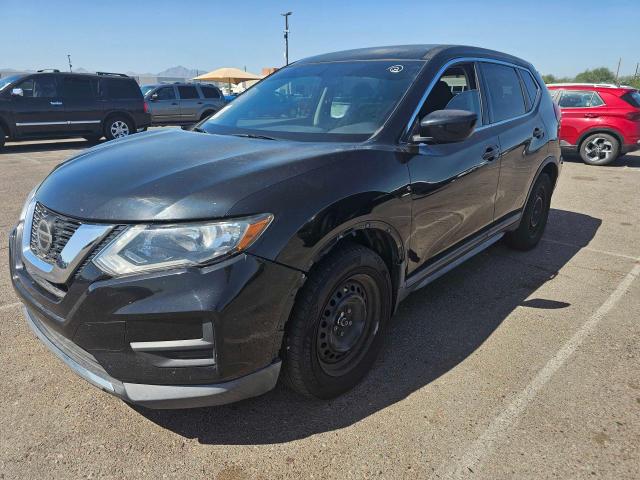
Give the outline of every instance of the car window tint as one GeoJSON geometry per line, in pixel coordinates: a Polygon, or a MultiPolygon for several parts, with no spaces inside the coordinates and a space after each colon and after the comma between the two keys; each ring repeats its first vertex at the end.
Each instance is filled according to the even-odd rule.
{"type": "Polygon", "coordinates": [[[155,92],[158,96],[158,100],[173,100],[176,98],[174,88],[172,87],[163,87],[161,88],[160,88],[155,92]]]}
{"type": "Polygon", "coordinates": [[[220,98],[220,94],[219,92],[216,88],[212,87],[201,87],[201,89],[205,98],[211,98],[215,99],[220,98]]]}
{"type": "Polygon", "coordinates": [[[454,110],[466,110],[475,113],[478,117],[478,124],[481,124],[481,116],[480,99],[478,90],[475,89],[471,90],[467,90],[456,95],[446,105],[445,109],[454,110]]]}
{"type": "Polygon", "coordinates": [[[180,98],[183,99],[198,99],[199,97],[197,90],[194,86],[178,86],[178,90],[180,98]]]}
{"type": "Polygon", "coordinates": [[[525,107],[524,98],[519,78],[514,68],[508,66],[490,63],[483,63],[482,68],[488,96],[488,102],[491,108],[492,114],[492,123],[503,121],[512,118],[516,117],[525,113],[525,107]]]}
{"type": "Polygon", "coordinates": [[[537,97],[539,88],[538,84],[532,76],[530,72],[525,70],[520,70],[521,74],[525,87],[529,100],[529,105],[532,107],[537,97]]]}
{"type": "Polygon", "coordinates": [[[53,98],[58,97],[56,81],[53,76],[39,76],[41,77],[32,78],[22,82],[15,87],[23,89],[23,96],[29,98],[53,98]]]}
{"type": "Polygon", "coordinates": [[[132,99],[141,98],[142,94],[136,82],[132,80],[118,79],[109,78],[104,80],[108,97],[114,99],[132,99]]]}
{"type": "Polygon", "coordinates": [[[64,98],[73,99],[90,99],[95,97],[92,83],[90,78],[86,77],[64,77],[63,82],[63,94],[64,98]]]}
{"type": "Polygon", "coordinates": [[[590,91],[576,91],[564,91],[559,102],[560,107],[567,108],[585,108],[598,106],[604,103],[597,93],[590,91]]]}

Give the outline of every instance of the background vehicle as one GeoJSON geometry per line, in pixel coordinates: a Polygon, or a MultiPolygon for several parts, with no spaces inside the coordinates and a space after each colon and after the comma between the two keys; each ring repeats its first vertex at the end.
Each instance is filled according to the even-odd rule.
{"type": "Polygon", "coordinates": [[[551,84],[547,86],[553,98],[559,105],[562,113],[560,137],[563,151],[571,153],[578,153],[584,162],[591,165],[605,165],[614,161],[619,156],[640,148],[640,92],[634,88],[603,84],[551,84]]]}
{"type": "Polygon", "coordinates": [[[146,110],[142,95],[134,79],[122,74],[99,72],[95,74],[63,73],[57,70],[4,78],[0,84],[0,147],[6,139],[13,141],[65,137],[84,137],[94,142],[104,136],[109,140],[126,136],[149,126],[150,117],[146,110]]]}
{"type": "Polygon", "coordinates": [[[221,109],[226,102],[221,92],[215,85],[209,84],[174,83],[170,84],[144,85],[141,89],[150,109],[152,123],[156,125],[165,125],[174,124],[178,125],[195,123],[211,115],[221,109]]]}
{"type": "Polygon", "coordinates": [[[390,317],[401,300],[502,238],[515,249],[532,249],[543,235],[560,165],[558,116],[541,79],[529,63],[506,54],[472,47],[418,45],[355,50],[311,57],[282,68],[236,98],[232,105],[191,130],[162,129],[94,149],[51,173],[32,194],[10,239],[11,274],[14,288],[27,307],[27,320],[38,336],[79,373],[102,388],[133,403],[160,408],[189,407],[222,404],[266,392],[281,378],[300,394],[328,399],[349,390],[368,373],[387,336],[390,317]],[[57,261],[64,247],[65,262],[57,261]]]}

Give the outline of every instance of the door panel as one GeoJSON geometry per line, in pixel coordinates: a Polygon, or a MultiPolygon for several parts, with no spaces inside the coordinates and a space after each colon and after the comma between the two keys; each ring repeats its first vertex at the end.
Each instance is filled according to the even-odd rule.
{"type": "Polygon", "coordinates": [[[69,123],[68,129],[72,133],[96,133],[101,131],[101,123],[103,115],[103,103],[99,102],[97,97],[98,83],[97,79],[86,77],[69,75],[62,77],[62,94],[66,117],[69,123]]]}
{"type": "Polygon", "coordinates": [[[502,153],[500,164],[500,175],[496,199],[495,218],[498,219],[523,207],[530,186],[538,167],[543,161],[547,154],[547,144],[548,138],[543,121],[537,113],[533,113],[525,117],[503,124],[499,136],[502,153]]]}
{"type": "Polygon", "coordinates": [[[583,133],[597,125],[602,123],[606,113],[606,106],[597,93],[587,90],[564,90],[559,97],[558,101],[562,114],[560,137],[575,146],[583,133]]]}
{"type": "Polygon", "coordinates": [[[63,101],[59,93],[59,87],[55,75],[37,75],[26,79],[14,87],[23,89],[23,96],[11,96],[16,126],[16,131],[20,137],[67,134],[68,128],[63,101]]]}
{"type": "Polygon", "coordinates": [[[408,273],[418,268],[431,258],[487,226],[493,221],[494,203],[499,173],[499,150],[498,139],[494,128],[481,128],[463,142],[437,145],[422,145],[415,147],[416,151],[409,162],[413,203],[413,223],[411,243],[412,255],[408,273]],[[490,158],[485,153],[489,147],[494,148],[495,158],[490,158]]]}
{"type": "Polygon", "coordinates": [[[177,86],[180,102],[180,114],[182,122],[199,120],[198,115],[204,101],[199,96],[199,94],[195,86],[185,86],[177,86]]]}
{"type": "Polygon", "coordinates": [[[148,102],[152,118],[152,122],[160,123],[167,122],[180,122],[180,107],[175,88],[174,86],[165,86],[157,89],[152,95],[157,94],[157,99],[148,102]]]}

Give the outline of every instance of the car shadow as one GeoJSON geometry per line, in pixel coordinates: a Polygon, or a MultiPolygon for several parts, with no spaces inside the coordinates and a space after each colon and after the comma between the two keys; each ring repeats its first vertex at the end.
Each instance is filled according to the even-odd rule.
{"type": "Polygon", "coordinates": [[[401,304],[388,332],[389,337],[379,359],[366,379],[353,390],[331,402],[302,398],[279,384],[276,389],[260,397],[225,406],[187,410],[151,410],[135,407],[137,411],[156,424],[185,437],[198,439],[200,443],[228,445],[281,443],[348,426],[405,398],[457,366],[476,350],[500,325],[513,310],[520,306],[539,309],[566,308],[570,303],[540,298],[526,300],[546,282],[554,278],[562,267],[593,238],[601,223],[600,219],[574,212],[552,209],[545,238],[563,240],[562,244],[542,241],[536,249],[524,253],[510,250],[500,242],[423,289],[412,294],[401,304]]]}
{"type": "MultiPolygon", "coordinates": [[[[634,154],[627,154],[618,158],[612,163],[603,167],[609,168],[612,167],[619,167],[640,168],[640,155],[634,154]]],[[[580,157],[576,154],[567,154],[563,156],[563,160],[572,163],[584,163],[580,157]]]]}
{"type": "Polygon", "coordinates": [[[102,142],[90,142],[83,139],[78,140],[60,141],[52,141],[48,142],[44,141],[19,143],[6,143],[0,152],[0,154],[15,154],[26,153],[47,152],[69,150],[80,150],[89,148],[102,142]]]}

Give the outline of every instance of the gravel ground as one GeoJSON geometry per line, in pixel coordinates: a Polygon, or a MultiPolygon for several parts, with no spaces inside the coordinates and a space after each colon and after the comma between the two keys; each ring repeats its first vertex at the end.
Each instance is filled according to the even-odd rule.
{"type": "Polygon", "coordinates": [[[330,402],[304,400],[280,387],[264,396],[223,407],[182,411],[148,411],[134,408],[94,388],[75,375],[42,346],[27,328],[9,282],[7,236],[28,191],[58,163],[88,146],[83,140],[9,145],[0,157],[0,320],[0,406],[0,479],[29,478],[213,478],[223,480],[295,478],[595,478],[640,479],[640,262],[640,156],[628,155],[610,167],[590,167],[574,160],[566,161],[554,198],[546,235],[537,250],[517,254],[498,244],[407,299],[400,307],[383,353],[369,377],[351,393],[330,402]]]}

